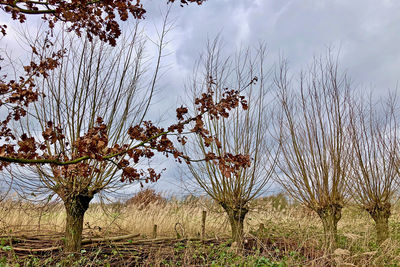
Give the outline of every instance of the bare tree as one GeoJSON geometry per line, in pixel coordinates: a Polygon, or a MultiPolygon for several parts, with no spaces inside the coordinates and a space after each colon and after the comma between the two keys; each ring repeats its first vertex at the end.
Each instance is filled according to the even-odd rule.
{"type": "MultiPolygon", "coordinates": [[[[114,48],[103,42],[90,41],[86,38],[78,38],[62,32],[52,47],[36,48],[35,57],[43,58],[55,51],[68,48],[68,52],[60,61],[60,66],[43,78],[37,79],[36,83],[44,94],[40,95],[39,100],[32,105],[25,120],[20,122],[21,131],[28,136],[35,136],[42,132],[45,139],[42,145],[46,157],[63,160],[79,157],[79,148],[84,141],[81,137],[90,132],[95,132],[90,140],[95,147],[89,147],[87,152],[94,154],[88,160],[65,166],[61,165],[35,165],[30,167],[31,173],[27,173],[25,167],[19,175],[19,185],[24,191],[48,194],[49,191],[59,196],[63,201],[66,211],[66,239],[65,250],[70,251],[79,251],[81,246],[83,219],[90,202],[96,194],[115,191],[130,183],[121,183],[120,160],[112,158],[100,161],[95,154],[97,146],[104,147],[105,143],[110,147],[134,143],[126,132],[135,125],[141,125],[146,115],[153,95],[166,35],[169,29],[166,20],[160,36],[155,64],[150,66],[145,56],[145,39],[137,22],[129,36],[120,36],[121,40],[114,48]],[[154,67],[151,73],[145,70],[154,67]]],[[[32,47],[39,47],[36,42],[32,47]]],[[[44,41],[40,39],[34,42],[44,41]]]]}
{"type": "Polygon", "coordinates": [[[302,72],[296,82],[289,78],[288,68],[285,62],[281,64],[275,79],[281,111],[278,117],[278,138],[281,148],[281,152],[278,167],[280,171],[277,175],[277,180],[286,191],[295,199],[299,201],[317,213],[322,221],[325,235],[324,246],[329,250],[335,247],[335,242],[337,238],[337,224],[341,217],[341,212],[347,196],[347,179],[350,173],[351,148],[348,131],[350,87],[345,75],[339,76],[338,67],[329,57],[326,61],[317,58],[307,72],[302,72]]]}
{"type": "Polygon", "coordinates": [[[388,220],[390,216],[393,203],[393,196],[398,188],[396,181],[398,177],[397,166],[397,134],[396,97],[390,94],[386,103],[379,110],[379,103],[372,103],[372,99],[369,100],[369,105],[365,105],[362,97],[360,97],[361,103],[353,103],[352,113],[350,117],[351,125],[352,146],[354,154],[353,167],[354,174],[350,184],[355,201],[370,214],[374,221],[377,235],[377,240],[379,244],[388,238],[389,234],[389,227],[388,220]]]}
{"type": "Polygon", "coordinates": [[[233,241],[240,245],[243,237],[244,219],[249,210],[249,202],[261,193],[269,182],[276,159],[273,148],[268,146],[268,116],[269,111],[267,92],[265,62],[266,49],[262,45],[256,52],[249,49],[241,51],[233,58],[223,57],[218,39],[208,44],[208,48],[205,56],[200,62],[195,72],[191,88],[195,93],[211,90],[215,92],[214,98],[217,100],[221,98],[225,87],[235,88],[243,93],[248,101],[248,110],[236,110],[230,117],[212,121],[209,117],[204,127],[218,139],[214,144],[203,139],[197,138],[185,145],[186,149],[190,149],[193,153],[202,155],[213,154],[220,155],[239,154],[250,155],[251,165],[235,172],[222,168],[210,161],[188,166],[194,183],[213,199],[222,206],[228,216],[231,227],[233,241]]]}

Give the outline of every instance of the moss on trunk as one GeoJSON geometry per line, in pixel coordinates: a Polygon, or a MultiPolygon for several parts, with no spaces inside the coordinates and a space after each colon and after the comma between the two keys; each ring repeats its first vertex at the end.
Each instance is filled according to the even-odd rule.
{"type": "Polygon", "coordinates": [[[338,204],[331,204],[317,210],[317,212],[319,216],[322,221],[324,230],[324,247],[328,252],[332,252],[337,246],[337,225],[339,221],[341,218],[341,214],[342,206],[338,204]]]}
{"type": "Polygon", "coordinates": [[[88,208],[92,197],[84,195],[76,195],[64,199],[64,204],[66,211],[67,216],[66,220],[65,237],[65,246],[64,248],[65,252],[80,252],[81,248],[82,236],[84,215],[88,208]]]}
{"type": "Polygon", "coordinates": [[[239,246],[242,244],[244,231],[244,221],[245,217],[248,212],[248,209],[243,207],[232,207],[225,204],[221,204],[224,209],[227,213],[231,227],[232,240],[238,244],[239,246]]]}
{"type": "Polygon", "coordinates": [[[389,218],[391,214],[391,205],[392,204],[388,203],[379,204],[381,203],[371,206],[366,208],[366,209],[369,213],[373,219],[375,223],[375,228],[377,236],[377,242],[378,244],[382,244],[389,236],[389,218]]]}

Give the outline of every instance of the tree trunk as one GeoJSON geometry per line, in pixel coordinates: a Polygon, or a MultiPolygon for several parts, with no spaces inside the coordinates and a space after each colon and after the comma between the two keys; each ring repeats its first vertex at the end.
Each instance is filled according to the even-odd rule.
{"type": "Polygon", "coordinates": [[[79,195],[69,197],[64,200],[64,204],[66,211],[67,216],[66,220],[65,239],[65,243],[64,252],[80,252],[81,248],[82,236],[83,225],[84,215],[89,206],[89,204],[92,198],[91,196],[79,195]]]}
{"type": "Polygon", "coordinates": [[[337,246],[337,226],[338,222],[341,218],[341,214],[342,206],[337,204],[331,204],[329,205],[324,207],[318,210],[317,212],[322,221],[324,230],[324,247],[327,251],[328,252],[332,252],[337,246]]]}
{"type": "Polygon", "coordinates": [[[366,209],[369,213],[373,219],[375,223],[375,227],[377,236],[377,242],[378,244],[382,244],[389,236],[389,225],[388,221],[391,214],[391,204],[389,203],[385,203],[382,205],[378,205],[378,204],[371,208],[366,208],[366,209]]]}
{"type": "Polygon", "coordinates": [[[223,209],[224,208],[228,215],[229,220],[231,227],[232,239],[239,247],[242,243],[244,231],[244,221],[245,217],[248,212],[248,209],[241,207],[232,208],[232,207],[226,205],[222,205],[223,209]]]}

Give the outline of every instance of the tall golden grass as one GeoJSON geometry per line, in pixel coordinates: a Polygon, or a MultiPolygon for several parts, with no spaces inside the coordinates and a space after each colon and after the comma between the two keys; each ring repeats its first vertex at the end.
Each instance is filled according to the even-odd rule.
{"type": "MultiPolygon", "coordinates": [[[[121,203],[111,204],[104,206],[95,203],[91,205],[85,216],[84,229],[84,235],[100,237],[139,233],[143,238],[152,237],[154,223],[158,229],[158,237],[175,237],[178,232],[181,237],[199,237],[201,230],[201,221],[203,209],[207,211],[206,234],[207,238],[229,238],[230,230],[226,215],[220,207],[210,199],[192,197],[185,200],[150,201],[144,209],[139,202],[128,205],[121,203]]],[[[343,216],[339,223],[340,249],[335,252],[334,259],[338,265],[350,264],[364,266],[372,264],[377,266],[400,261],[400,208],[396,206],[390,221],[391,237],[380,247],[376,246],[373,222],[367,213],[351,205],[344,210],[343,216]]],[[[245,231],[248,236],[254,234],[262,223],[265,228],[265,237],[273,239],[283,238],[297,243],[299,248],[309,246],[320,247],[323,236],[323,230],[317,215],[306,208],[296,204],[289,204],[282,200],[282,196],[254,200],[245,222],[245,231]]],[[[0,203],[0,231],[2,236],[13,234],[52,233],[62,234],[64,230],[65,212],[62,204],[36,205],[28,202],[7,200],[0,203]]]]}

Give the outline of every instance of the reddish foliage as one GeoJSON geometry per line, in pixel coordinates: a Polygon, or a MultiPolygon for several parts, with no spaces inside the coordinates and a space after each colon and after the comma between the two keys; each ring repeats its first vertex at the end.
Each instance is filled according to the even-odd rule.
{"type": "MultiPolygon", "coordinates": [[[[140,0],[121,0],[117,1],[107,0],[77,0],[61,1],[57,0],[37,1],[21,0],[17,1],[13,0],[1,0],[0,5],[3,10],[11,15],[13,19],[23,23],[26,21],[26,15],[33,14],[43,14],[42,19],[48,22],[49,27],[52,29],[57,21],[65,21],[70,23],[68,29],[75,32],[79,37],[84,29],[91,40],[94,36],[98,36],[101,40],[109,43],[112,45],[116,45],[116,39],[120,36],[121,31],[118,20],[125,21],[131,16],[140,20],[146,12],[140,0]]],[[[181,0],[181,5],[191,2],[195,2],[200,5],[204,1],[200,0],[181,0]]],[[[0,31],[4,36],[6,32],[6,25],[1,25],[0,31]]],[[[168,0],[168,2],[175,2],[175,0],[168,0]]]]}
{"type": "MultiPolygon", "coordinates": [[[[119,144],[110,147],[108,142],[107,125],[103,122],[102,118],[98,118],[95,126],[89,129],[72,144],[66,144],[73,153],[69,156],[60,154],[56,157],[49,156],[46,152],[49,145],[61,141],[65,138],[62,127],[49,121],[42,135],[45,142],[41,142],[35,138],[24,134],[19,137],[14,136],[8,126],[10,120],[18,120],[27,114],[25,109],[30,103],[37,101],[39,94],[36,90],[36,85],[33,78],[37,76],[47,77],[48,73],[56,68],[65,51],[60,51],[47,58],[40,57],[33,46],[33,53],[39,57],[39,62],[33,62],[24,67],[25,75],[16,80],[5,81],[7,77],[3,77],[0,81],[0,106],[9,108],[9,115],[1,122],[0,140],[4,141],[0,148],[0,169],[11,163],[28,164],[50,164],[56,177],[69,177],[76,176],[85,177],[93,171],[99,172],[103,162],[113,161],[122,171],[122,181],[157,181],[161,175],[151,168],[144,170],[132,167],[130,163],[137,163],[143,158],[151,159],[158,151],[166,156],[171,155],[179,162],[184,161],[189,164],[192,159],[176,148],[171,136],[177,136],[176,141],[184,145],[187,140],[182,131],[186,128],[186,133],[198,134],[204,139],[206,144],[210,145],[214,142],[220,147],[220,141],[210,134],[204,127],[204,116],[217,120],[221,117],[226,118],[231,110],[240,107],[247,109],[247,102],[238,91],[226,89],[221,99],[217,102],[213,100],[214,93],[212,87],[214,83],[213,76],[209,78],[209,89],[195,100],[196,113],[189,117],[187,108],[183,106],[176,109],[177,122],[166,129],[156,126],[150,121],[146,121],[139,125],[132,126],[127,132],[133,145],[119,144]],[[94,167],[88,163],[89,158],[100,162],[94,167]]],[[[111,1],[107,0],[91,1],[61,1],[49,0],[45,2],[37,1],[26,1],[0,0],[0,8],[11,14],[13,19],[24,22],[27,14],[43,14],[43,19],[49,22],[49,27],[53,28],[55,23],[61,20],[69,22],[69,30],[74,31],[80,36],[83,29],[90,39],[97,35],[101,40],[114,45],[121,32],[117,20],[126,21],[130,15],[136,18],[142,18],[145,11],[139,0],[111,1]]],[[[249,156],[228,154],[220,156],[210,153],[202,160],[213,161],[218,165],[224,175],[228,177],[242,168],[250,166],[249,156]]],[[[202,0],[181,0],[181,5],[190,2],[201,4],[202,0]]],[[[52,46],[51,42],[47,40],[44,47],[52,46]]],[[[0,31],[4,33],[6,26],[1,26],[0,31]]],[[[255,82],[258,78],[254,78],[250,83],[255,82]]]]}
{"type": "MultiPolygon", "coordinates": [[[[34,81],[34,76],[41,76],[46,77],[50,71],[59,66],[59,60],[63,55],[65,51],[58,51],[57,53],[53,53],[52,57],[45,58],[41,58],[39,63],[33,62],[24,67],[25,76],[20,76],[18,80],[10,80],[6,81],[7,77],[5,76],[0,79],[0,107],[7,108],[8,110],[8,115],[0,123],[1,126],[0,131],[0,139],[3,139],[7,142],[15,138],[8,126],[9,122],[12,120],[18,121],[22,117],[26,116],[26,107],[31,103],[37,101],[39,93],[36,89],[36,85],[34,81]]],[[[2,150],[1,146],[0,150],[2,150]]]]}
{"type": "MultiPolygon", "coordinates": [[[[112,147],[108,146],[107,126],[103,122],[102,118],[97,118],[97,124],[76,140],[71,146],[72,154],[71,158],[61,154],[58,158],[51,158],[45,153],[46,145],[39,142],[34,138],[23,135],[18,138],[18,146],[0,145],[2,167],[10,162],[34,164],[47,163],[60,166],[54,166],[55,172],[64,177],[79,173],[82,177],[91,171],[96,171],[89,164],[85,164],[84,160],[93,159],[100,161],[108,161],[113,160],[122,171],[122,181],[147,181],[156,182],[161,176],[153,169],[141,170],[130,166],[130,162],[137,163],[143,158],[152,158],[158,151],[166,156],[171,155],[179,162],[185,161],[189,164],[192,159],[177,149],[170,134],[178,135],[177,141],[183,144],[185,143],[185,136],[179,136],[186,127],[188,133],[197,134],[203,138],[208,145],[214,142],[220,144],[219,140],[210,134],[204,127],[203,118],[206,114],[213,119],[217,119],[221,117],[227,117],[230,110],[238,107],[239,103],[246,109],[246,101],[237,91],[227,90],[220,101],[215,103],[212,98],[213,92],[205,93],[194,101],[197,106],[198,114],[184,119],[188,112],[187,108],[183,107],[177,108],[177,123],[172,125],[166,130],[164,128],[155,126],[152,122],[146,121],[139,125],[132,126],[128,131],[131,140],[136,142],[130,147],[126,144],[116,145],[112,147]],[[19,159],[32,160],[24,163],[19,159]]],[[[250,163],[249,157],[245,155],[238,155],[226,154],[222,156],[217,156],[210,152],[203,160],[213,161],[217,164],[224,175],[228,177],[233,173],[244,167],[248,167],[250,163]]],[[[48,121],[47,127],[42,135],[46,142],[54,143],[65,138],[62,128],[48,121]]]]}

